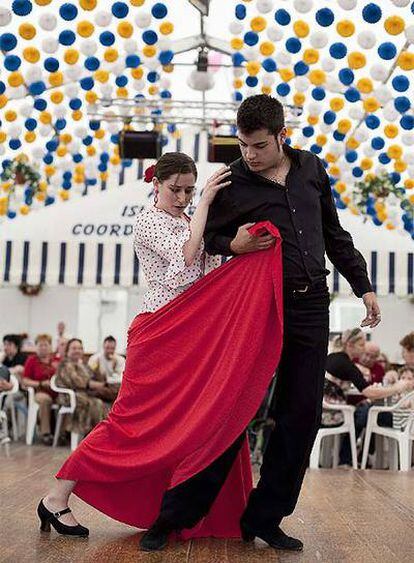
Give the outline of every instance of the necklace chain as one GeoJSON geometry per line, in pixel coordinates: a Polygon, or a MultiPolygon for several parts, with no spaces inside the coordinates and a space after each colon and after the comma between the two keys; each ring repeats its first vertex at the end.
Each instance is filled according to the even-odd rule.
{"type": "MultiPolygon", "coordinates": [[[[286,174],[283,175],[277,172],[273,174],[265,177],[270,180],[283,185],[285,184],[286,174]]],[[[279,163],[278,167],[282,167],[282,165],[284,165],[287,160],[287,159],[286,155],[283,155],[283,156],[279,163]]]]}

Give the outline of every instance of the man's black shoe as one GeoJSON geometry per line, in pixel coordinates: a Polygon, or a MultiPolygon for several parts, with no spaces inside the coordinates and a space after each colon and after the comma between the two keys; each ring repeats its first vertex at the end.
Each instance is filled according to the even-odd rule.
{"type": "Polygon", "coordinates": [[[141,550],[146,551],[159,551],[166,547],[168,543],[168,538],[172,530],[155,522],[153,526],[147,530],[141,538],[139,543],[141,550]]]}
{"type": "Polygon", "coordinates": [[[298,539],[291,537],[286,534],[278,527],[274,531],[266,532],[258,532],[254,531],[243,523],[241,526],[241,533],[243,541],[248,542],[253,541],[257,537],[267,543],[271,547],[280,550],[299,551],[303,551],[303,543],[298,539]]]}

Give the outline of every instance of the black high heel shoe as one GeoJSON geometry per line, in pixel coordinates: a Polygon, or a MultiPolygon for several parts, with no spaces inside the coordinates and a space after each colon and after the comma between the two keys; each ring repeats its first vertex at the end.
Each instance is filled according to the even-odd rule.
{"type": "Polygon", "coordinates": [[[243,542],[248,543],[253,542],[256,536],[255,535],[255,534],[250,531],[246,526],[246,525],[241,523],[240,526],[241,531],[241,535],[243,542]]]}
{"type": "Polygon", "coordinates": [[[89,530],[85,527],[79,524],[75,526],[69,526],[60,522],[59,519],[63,515],[71,512],[71,508],[66,508],[58,512],[50,512],[45,506],[42,498],[37,508],[37,513],[41,522],[40,530],[44,532],[51,532],[51,525],[59,534],[77,537],[89,537],[89,530]]]}

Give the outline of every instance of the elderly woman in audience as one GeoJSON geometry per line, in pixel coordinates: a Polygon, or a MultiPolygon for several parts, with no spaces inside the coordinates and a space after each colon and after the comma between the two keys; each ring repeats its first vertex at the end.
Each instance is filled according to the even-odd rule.
{"type": "Polygon", "coordinates": [[[373,342],[366,342],[365,345],[364,351],[361,355],[357,360],[356,363],[361,365],[364,368],[366,368],[367,378],[368,383],[381,383],[385,374],[384,368],[379,361],[381,352],[379,346],[373,342]]]}
{"type": "MultiPolygon", "coordinates": [[[[364,398],[373,401],[386,398],[398,393],[403,393],[414,388],[413,383],[408,381],[399,381],[387,387],[376,384],[371,384],[366,381],[360,368],[352,361],[364,354],[366,339],[364,332],[359,328],[354,328],[343,333],[336,343],[336,349],[342,349],[328,355],[326,365],[325,400],[329,401],[332,396],[336,402],[345,402],[344,387],[351,382],[360,392],[364,398]]],[[[357,438],[366,425],[370,404],[365,401],[358,404],[355,413],[355,423],[357,438]]],[[[340,464],[345,465],[351,465],[351,454],[349,440],[347,436],[343,441],[340,453],[340,464]]]]}
{"type": "Polygon", "coordinates": [[[51,433],[51,408],[56,395],[50,388],[50,379],[55,374],[58,362],[52,352],[52,339],[50,335],[46,334],[39,334],[35,340],[35,354],[28,357],[24,367],[23,382],[23,388],[33,387],[35,394],[35,400],[39,405],[39,409],[40,429],[42,442],[46,445],[51,445],[53,441],[53,437],[51,433]]]}
{"type": "MultiPolygon", "coordinates": [[[[68,340],[65,359],[58,365],[56,379],[56,385],[59,387],[69,388],[74,390],[76,394],[76,409],[71,419],[65,421],[65,430],[74,432],[85,435],[98,423],[104,419],[104,406],[102,400],[94,395],[95,391],[105,386],[104,383],[93,380],[93,373],[84,362],[84,353],[82,341],[76,338],[68,340]]],[[[61,404],[68,404],[69,398],[63,394],[58,394],[58,402],[61,404]]]]}

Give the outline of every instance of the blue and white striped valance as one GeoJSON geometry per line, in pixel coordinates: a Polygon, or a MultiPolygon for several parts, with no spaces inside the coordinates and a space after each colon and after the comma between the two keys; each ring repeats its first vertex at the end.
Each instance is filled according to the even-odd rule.
{"type": "MultiPolygon", "coordinates": [[[[145,286],[145,280],[140,270],[139,263],[134,254],[131,238],[121,242],[98,242],[94,241],[82,242],[72,241],[62,242],[0,241],[0,286],[24,284],[36,285],[40,283],[50,286],[117,287],[145,286]]],[[[368,251],[363,253],[368,265],[368,269],[375,291],[380,295],[395,294],[401,296],[414,295],[414,253],[408,252],[368,251]]],[[[328,278],[329,291],[343,295],[351,294],[350,285],[328,262],[327,267],[331,272],[328,278]]]]}

